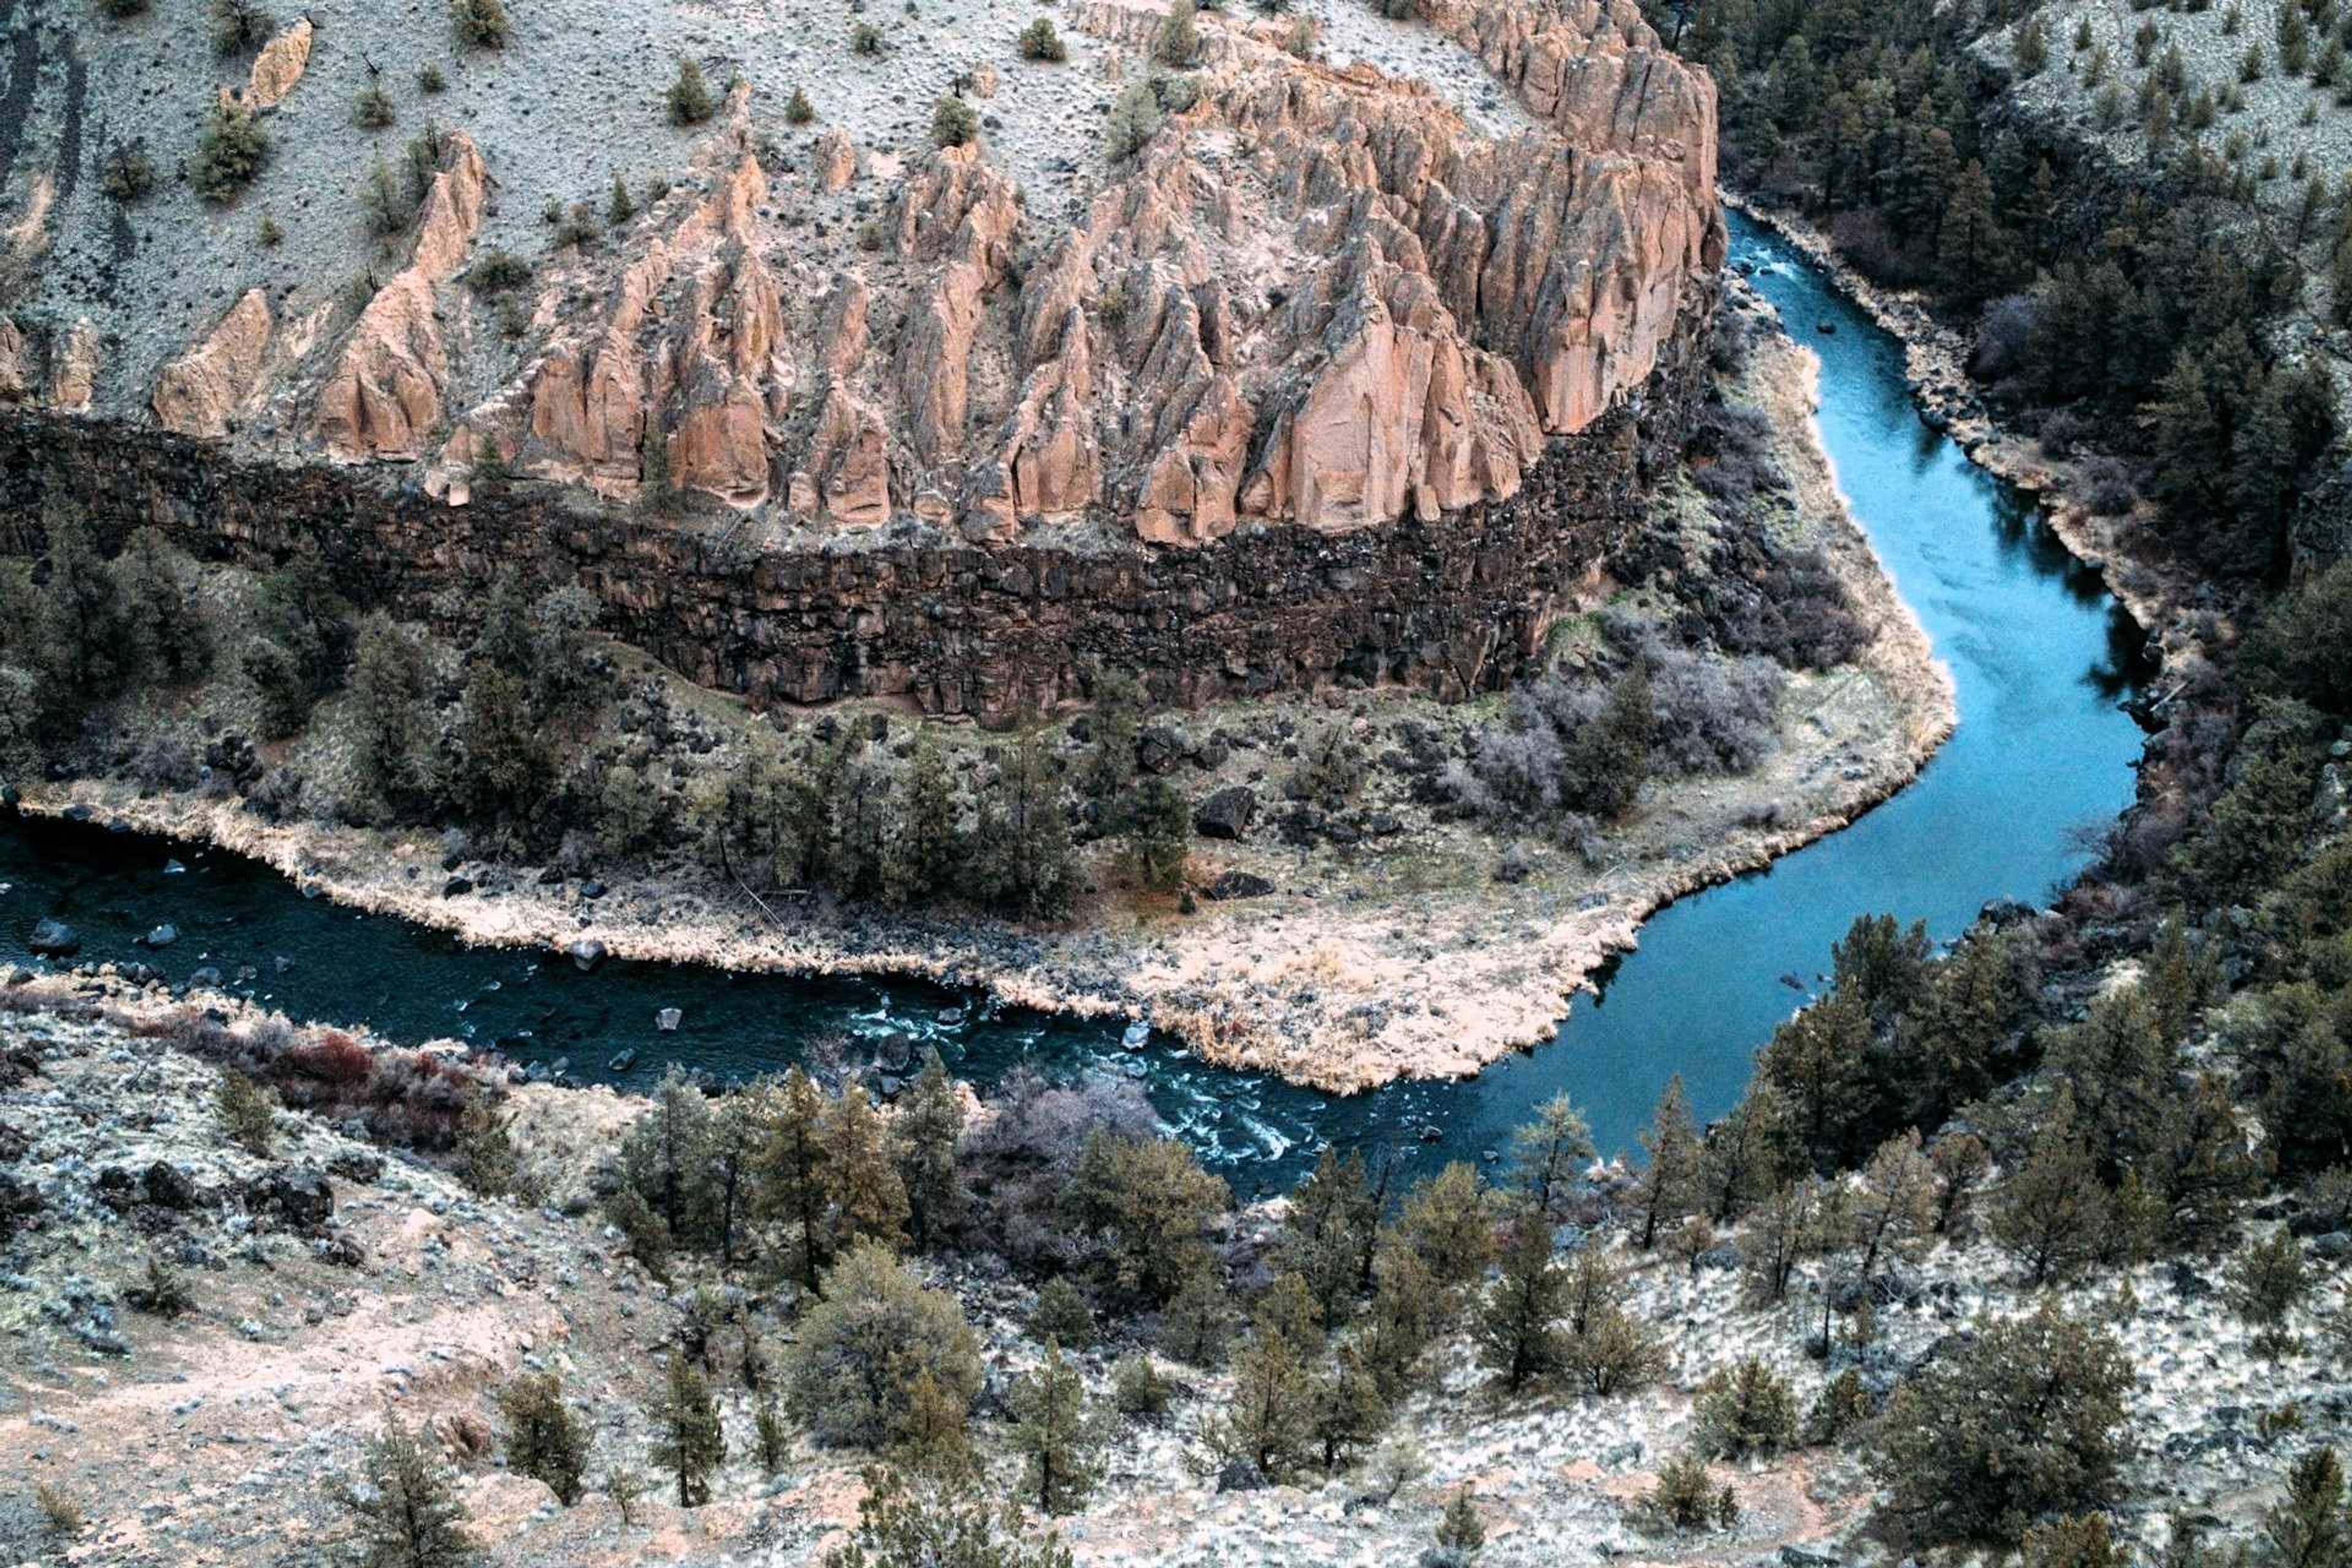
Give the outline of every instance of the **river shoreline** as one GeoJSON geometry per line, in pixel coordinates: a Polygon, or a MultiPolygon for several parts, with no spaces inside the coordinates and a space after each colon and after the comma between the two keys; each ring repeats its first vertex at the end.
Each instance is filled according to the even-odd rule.
{"type": "Polygon", "coordinates": [[[617,957],[765,973],[907,977],[981,991],[1018,1007],[1082,1017],[1146,1017],[1212,1065],[1270,1073],[1326,1092],[1354,1093],[1402,1079],[1458,1079],[1554,1036],[1570,997],[1609,959],[1635,946],[1642,923],[1672,901],[1751,870],[1844,826],[1906,785],[1952,731],[1952,684],[1844,503],[1813,422],[1818,360],[1777,334],[1764,339],[1745,389],[1765,405],[1801,514],[1875,636],[1858,665],[1793,684],[1778,752],[1751,775],[1690,780],[1650,794],[1598,871],[1507,887],[1478,875],[1432,891],[1382,901],[1324,890],[1145,921],[1099,917],[1074,932],[812,911],[782,921],[751,900],[659,876],[625,880],[599,900],[509,872],[452,893],[439,843],[430,835],[266,823],[238,805],[92,782],[34,789],[26,809],[53,816],[79,804],[102,819],[214,846],[257,861],[336,902],[449,932],[469,945],[556,951],[592,940],[617,957]],[[1794,803],[1793,819],[1766,815],[1779,803],[1794,803]]]}
{"type": "Polygon", "coordinates": [[[2154,514],[2144,501],[2120,515],[2098,516],[2081,497],[2081,462],[2053,460],[2034,438],[2008,426],[1986,409],[1979,384],[1966,367],[1971,349],[1961,334],[1936,319],[1916,293],[1876,284],[1860,272],[1822,229],[1799,216],[1726,188],[1719,193],[1724,205],[1769,230],[1809,259],[1845,296],[1905,348],[1906,383],[1931,426],[1950,438],[1973,464],[2039,501],[2054,537],[2079,561],[2101,574],[2111,594],[2150,638],[2150,651],[2163,661],[2197,640],[2183,623],[2199,598],[2194,574],[2135,547],[2131,535],[2154,514]]]}

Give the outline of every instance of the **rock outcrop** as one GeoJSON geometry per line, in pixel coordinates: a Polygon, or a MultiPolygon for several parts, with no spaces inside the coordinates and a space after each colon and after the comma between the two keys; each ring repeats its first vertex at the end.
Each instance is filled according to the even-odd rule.
{"type": "Polygon", "coordinates": [[[216,437],[226,435],[239,409],[261,384],[275,322],[264,290],[257,287],[246,292],[199,347],[172,363],[161,374],[152,403],[157,422],[166,429],[188,436],[216,437]]]}
{"type": "Polygon", "coordinates": [[[303,76],[310,57],[314,29],[309,16],[298,16],[292,23],[276,32],[259,50],[251,66],[247,85],[237,98],[242,108],[251,110],[272,109],[284,100],[303,76]]]}
{"type": "Polygon", "coordinates": [[[313,434],[330,455],[340,460],[418,458],[441,426],[450,370],[436,295],[464,267],[482,221],[488,174],[478,150],[463,133],[448,133],[443,155],[421,202],[410,261],[365,305],[318,398],[313,414],[313,434]]]}

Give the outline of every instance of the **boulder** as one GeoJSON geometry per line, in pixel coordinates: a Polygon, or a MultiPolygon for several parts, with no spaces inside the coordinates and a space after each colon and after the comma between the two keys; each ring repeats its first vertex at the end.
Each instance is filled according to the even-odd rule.
{"type": "Polygon", "coordinates": [[[70,956],[79,950],[80,939],[78,932],[68,924],[53,917],[46,917],[37,921],[26,941],[27,949],[37,955],[59,958],[70,956]]]}
{"type": "Polygon", "coordinates": [[[310,1230],[324,1225],[333,1213],[333,1196],[331,1184],[323,1173],[310,1167],[278,1166],[267,1173],[255,1183],[248,1194],[255,1207],[268,1211],[292,1229],[310,1230]]]}
{"type": "Polygon", "coordinates": [[[572,942],[566,950],[575,967],[581,973],[593,973],[606,958],[608,950],[604,942],[592,937],[572,942]]]}
{"type": "Polygon", "coordinates": [[[142,1177],[147,1203],[156,1206],[177,1211],[184,1211],[196,1206],[200,1201],[200,1194],[194,1183],[184,1172],[165,1161],[158,1160],[150,1165],[142,1177]]]}
{"type": "Polygon", "coordinates": [[[1231,841],[1242,838],[1248,829],[1257,806],[1255,793],[1247,785],[1233,785],[1215,792],[1202,802],[1195,813],[1194,829],[1203,837],[1231,841]]]}
{"type": "Polygon", "coordinates": [[[682,1020],[682,1014],[679,1008],[674,1006],[658,1009],[656,1017],[656,1026],[659,1032],[676,1032],[682,1020]]]}
{"type": "Polygon", "coordinates": [[[174,925],[167,922],[159,924],[152,928],[141,938],[142,944],[151,949],[159,949],[170,946],[178,940],[180,934],[174,925]]]}
{"type": "Polygon", "coordinates": [[[1209,899],[1221,901],[1266,897],[1275,892],[1275,885],[1264,878],[1243,870],[1230,869],[1219,875],[1205,891],[1209,899]]]}

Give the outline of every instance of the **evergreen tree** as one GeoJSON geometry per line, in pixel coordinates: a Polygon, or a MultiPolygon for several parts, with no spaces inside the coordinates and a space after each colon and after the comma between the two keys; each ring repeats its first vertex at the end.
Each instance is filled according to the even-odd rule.
{"type": "Polygon", "coordinates": [[[1211,1425],[1211,1441],[1224,1456],[1246,1459],[1270,1480],[1277,1480],[1302,1466],[1312,1444],[1312,1388],[1308,1373],[1297,1348],[1284,1335],[1252,1332],[1234,1359],[1232,1393],[1224,1414],[1211,1425]]]}
{"type": "Polygon", "coordinates": [[[2231,1300],[2239,1318],[2258,1330],[2253,1344],[2257,1353],[2273,1360],[2290,1352],[2294,1342],[2286,1330],[2294,1312],[2310,1294],[2311,1278],[2300,1246],[2292,1234],[2283,1229],[2244,1246],[2230,1268],[2231,1300]]]}
{"type": "Polygon", "coordinates": [[[759,1168],[761,1185],[756,1203],[757,1211],[782,1228],[782,1269],[812,1295],[819,1289],[819,1272],[831,1255],[829,1216],[831,1181],[822,1128],[825,1115],[824,1098],[803,1069],[795,1065],[785,1075],[759,1168]]]}
{"type": "Polygon", "coordinates": [[[437,793],[433,752],[438,726],[431,704],[430,673],[423,647],[407,630],[380,615],[370,617],[360,633],[350,689],[356,743],[353,763],[362,785],[399,816],[423,811],[437,793]]]}
{"type": "Polygon", "coordinates": [[[691,1246],[710,1230],[707,1184],[714,1126],[708,1100],[682,1069],[673,1066],[656,1089],[649,1110],[631,1124],[623,1140],[619,1157],[622,1178],[663,1221],[675,1242],[691,1246]]]}
{"type": "Polygon", "coordinates": [[[1638,1223],[1639,1246],[1645,1252],[1654,1246],[1660,1228],[1685,1214],[1696,1194],[1700,1167],[1700,1142],[1688,1108],[1681,1074],[1670,1077],[1648,1126],[1639,1136],[1646,1159],[1637,1173],[1630,1202],[1638,1223]]]}
{"type": "Polygon", "coordinates": [[[1063,1216],[1080,1234],[1100,1244],[1106,1290],[1154,1307],[1164,1303],[1211,1267],[1206,1233],[1230,1207],[1231,1194],[1223,1181],[1202,1170],[1192,1150],[1179,1140],[1158,1138],[1138,1139],[1099,1131],[1089,1135],[1059,1199],[1063,1216]]]}
{"type": "Polygon", "coordinates": [[[446,1465],[433,1455],[398,1416],[387,1412],[383,1428],[364,1449],[361,1487],[338,1482],[331,1490],[331,1499],[353,1517],[367,1568],[455,1568],[479,1561],[481,1552],[464,1529],[465,1511],[457,1496],[455,1480],[446,1465]]]}
{"type": "Polygon", "coordinates": [[[534,818],[545,800],[552,769],[543,738],[530,714],[524,682],[501,668],[477,660],[469,668],[459,721],[461,799],[471,815],[493,824],[520,824],[534,818]]]}
{"type": "Polygon", "coordinates": [[[869,1471],[856,1541],[827,1552],[823,1568],[1072,1568],[1072,1555],[1053,1536],[1034,1544],[1024,1542],[1017,1507],[1008,1500],[999,1511],[982,1500],[962,1479],[926,1493],[918,1493],[894,1470],[869,1471]]]}
{"type": "Polygon", "coordinates": [[[1192,811],[1181,793],[1165,780],[1155,777],[1139,783],[1120,815],[1130,863],[1138,881],[1148,889],[1169,892],[1181,887],[1188,869],[1192,811]]]}
{"type": "Polygon", "coordinates": [[[925,903],[939,901],[949,894],[961,856],[957,835],[957,815],[952,782],[937,740],[929,726],[919,726],[903,788],[898,833],[893,839],[885,879],[893,902],[925,903]]]}
{"type": "Polygon", "coordinates": [[[978,1474],[979,1464],[968,1434],[970,1399],[947,1388],[929,1367],[922,1367],[905,1384],[905,1413],[896,1452],[901,1462],[919,1473],[949,1479],[978,1474]]]}
{"type": "Polygon", "coordinates": [[[1024,920],[1053,918],[1066,912],[1076,892],[1076,867],[1059,783],[1039,734],[1032,729],[1016,741],[982,798],[980,828],[969,864],[977,900],[1024,920]]]}
{"type": "Polygon", "coordinates": [[[868,1241],[850,1248],[824,1275],[822,1298],[804,1317],[785,1363],[786,1405],[819,1443],[887,1449],[906,1442],[913,1432],[912,1397],[917,1378],[928,1373],[941,1396],[964,1412],[980,1391],[982,1375],[975,1339],[953,1295],[925,1287],[885,1248],[868,1241]]]}
{"type": "Polygon", "coordinates": [[[1832,1169],[1847,1163],[1879,1116],[1868,1064],[1874,1035],[1867,997],[1860,985],[1842,985],[1778,1026],[1758,1060],[1759,1078],[1781,1092],[1792,1114],[1793,1129],[1817,1168],[1832,1169]]]}
{"type": "Polygon", "coordinates": [[[2263,1515],[2263,1532],[2270,1559],[2280,1568],[2339,1568],[2352,1554],[2352,1503],[2340,1461],[2332,1447],[2313,1447],[2295,1460],[2289,1471],[2284,1498],[2263,1515]]]}
{"type": "Polygon", "coordinates": [[[1566,1363],[1565,1337],[1559,1323],[1565,1312],[1568,1275],[1553,1262],[1549,1228],[1538,1213],[1531,1209],[1515,1217],[1503,1249],[1501,1276],[1479,1312],[1474,1333],[1485,1362],[1502,1381],[1506,1393],[1516,1394],[1531,1383],[1553,1377],[1566,1363]]]}
{"type": "Polygon", "coordinates": [[[2062,1085],[2042,1117],[2027,1157],[2001,1185],[1990,1225],[1996,1239],[2020,1261],[2032,1284],[2071,1278],[2096,1256],[2109,1207],[2090,1151],[2076,1123],[2071,1089],[2062,1085]]]}
{"type": "Polygon", "coordinates": [[[32,646],[47,659],[46,673],[77,706],[110,700],[121,694],[136,673],[141,636],[115,575],[100,556],[84,525],[61,515],[47,523],[48,574],[39,592],[40,636],[32,646]]]}
{"type": "Polygon", "coordinates": [[[1547,1226],[1559,1224],[1568,1217],[1580,1166],[1593,1159],[1596,1152],[1587,1122],[1564,1092],[1540,1106],[1535,1118],[1514,1133],[1514,1176],[1538,1221],[1547,1226]]]}
{"type": "Polygon", "coordinates": [[[834,1213],[836,1247],[869,1240],[895,1249],[904,1247],[910,1205],[893,1154],[890,1134],[860,1084],[851,1083],[827,1107],[818,1131],[828,1194],[834,1213]]]}
{"type": "Polygon", "coordinates": [[[1466,1486],[1452,1493],[1437,1524],[1434,1537],[1445,1568],[1466,1568],[1486,1543],[1486,1531],[1466,1486]]]}
{"type": "Polygon", "coordinates": [[[1380,1436],[1391,1420],[1390,1407],[1370,1366],[1354,1346],[1344,1347],[1328,1366],[1311,1376],[1310,1433],[1327,1474],[1336,1474],[1352,1457],[1380,1436]]]}
{"type": "Polygon", "coordinates": [[[708,1228],[723,1270],[733,1267],[737,1244],[757,1204],[763,1162],[782,1101],[781,1085],[774,1078],[762,1078],[722,1098],[709,1120],[703,1174],[703,1205],[708,1228]]]}
{"type": "Polygon", "coordinates": [[[665,1383],[651,1395],[646,1411],[656,1432],[652,1451],[656,1462],[676,1478],[678,1506],[685,1508],[699,1507],[709,1500],[711,1477],[725,1461],[726,1446],[716,1399],[704,1375],[681,1353],[674,1351],[669,1357],[665,1383]]]}
{"type": "Polygon", "coordinates": [[[1409,1194],[1395,1227],[1397,1241],[1417,1254],[1440,1289],[1455,1292],[1475,1283],[1496,1256],[1495,1215],[1490,1196],[1482,1186],[1475,1168],[1464,1162],[1451,1162],[1435,1176],[1418,1183],[1409,1194]]]}
{"type": "Polygon", "coordinates": [[[137,639],[137,662],[151,669],[166,684],[183,684],[202,676],[209,668],[214,652],[210,625],[197,607],[183,558],[152,526],[135,529],[114,564],[122,610],[137,639]]]}
{"type": "Polygon", "coordinates": [[[1419,1256],[1404,1246],[1391,1244],[1380,1248],[1374,1293],[1360,1342],[1364,1363],[1383,1397],[1394,1404],[1419,1384],[1425,1355],[1449,1314],[1448,1292],[1438,1285],[1419,1256]]]}
{"type": "Polygon", "coordinates": [[[1379,1223],[1379,1208],[1366,1180],[1362,1155],[1353,1151],[1343,1160],[1335,1150],[1327,1146],[1310,1174],[1293,1192],[1278,1245],[1282,1263],[1301,1279],[1318,1306],[1320,1329],[1338,1329],[1350,1314],[1362,1279],[1362,1258],[1379,1223]]]}
{"type": "Polygon", "coordinates": [[[1706,1453],[1737,1461],[1777,1454],[1796,1443],[1798,1423],[1795,1401],[1787,1383],[1752,1355],[1708,1378],[1699,1391],[1695,1406],[1699,1447],[1706,1453]]]}
{"type": "Polygon", "coordinates": [[[1973,1342],[1927,1364],[1896,1389],[1878,1429],[1870,1468],[1888,1491],[1888,1509],[1921,1542],[2016,1541],[2027,1522],[2043,1515],[2101,1506],[2112,1497],[2125,1446],[2123,1398],[2134,1381],[2131,1363],[2107,1331],[2072,1321],[2055,1302],[2046,1300],[2025,1318],[1981,1322],[1973,1342]]]}
{"type": "Polygon", "coordinates": [[[1015,1415],[1009,1443],[1024,1459],[1024,1490],[1043,1513],[1070,1513],[1080,1507],[1099,1475],[1096,1452],[1099,1439],[1087,1409],[1082,1378],[1056,1343],[1048,1341],[1044,1360],[1036,1371],[1015,1381],[1010,1399],[1015,1415]]]}
{"type": "Polygon", "coordinates": [[[497,1400],[507,1425],[506,1451],[509,1468],[546,1483],[561,1503],[569,1508],[582,1496],[589,1438],[587,1429],[562,1400],[560,1379],[554,1372],[523,1373],[499,1392],[497,1400]]]}
{"type": "Polygon", "coordinates": [[[1700,1207],[1717,1225],[1732,1220],[1762,1195],[1777,1188],[1790,1162],[1791,1137],[1790,1108],[1783,1093],[1769,1083],[1754,1084],[1730,1114],[1710,1130],[1702,1148],[1699,1176],[1700,1207]]]}
{"type": "Polygon", "coordinates": [[[959,1219],[965,1195],[955,1156],[966,1117],[964,1106],[936,1048],[928,1052],[923,1068],[899,1104],[891,1127],[900,1183],[907,1198],[913,1243],[918,1251],[928,1251],[939,1242],[959,1219]]]}

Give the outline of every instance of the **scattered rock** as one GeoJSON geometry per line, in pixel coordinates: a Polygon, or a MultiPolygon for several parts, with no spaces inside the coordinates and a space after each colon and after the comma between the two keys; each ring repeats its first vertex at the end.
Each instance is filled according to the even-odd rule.
{"type": "Polygon", "coordinates": [[[45,917],[37,922],[26,942],[27,949],[36,955],[50,957],[68,957],[78,952],[81,944],[79,933],[69,924],[52,917],[45,917]]]}
{"type": "Polygon", "coordinates": [[[1253,899],[1269,896],[1276,891],[1274,884],[1266,879],[1256,874],[1236,869],[1229,869],[1216,878],[1205,891],[1209,899],[1219,901],[1253,899]]]}
{"type": "Polygon", "coordinates": [[[1255,813],[1257,803],[1255,793],[1247,785],[1233,785],[1218,791],[1207,797],[1196,810],[1194,826],[1202,837],[1230,841],[1238,840],[1244,836],[1255,813]]]}

